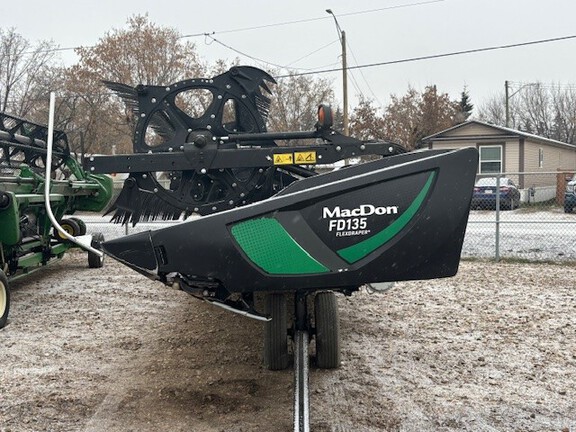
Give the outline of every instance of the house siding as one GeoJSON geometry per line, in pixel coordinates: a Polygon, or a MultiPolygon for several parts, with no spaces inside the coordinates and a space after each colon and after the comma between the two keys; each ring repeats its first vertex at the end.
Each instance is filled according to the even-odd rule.
{"type": "Polygon", "coordinates": [[[506,141],[505,150],[505,156],[504,161],[503,172],[519,172],[521,163],[520,162],[520,139],[515,139],[506,141]]]}
{"type": "Polygon", "coordinates": [[[502,170],[505,175],[513,180],[526,194],[536,188],[535,195],[546,194],[545,200],[549,194],[563,195],[564,186],[562,182],[558,183],[556,172],[561,171],[572,172],[576,171],[576,146],[570,145],[508,129],[489,125],[481,122],[471,121],[431,136],[426,140],[429,148],[438,149],[451,149],[474,146],[477,148],[486,145],[501,145],[503,149],[502,164],[502,170]],[[543,152],[542,166],[540,168],[540,151],[543,152]]]}
{"type": "Polygon", "coordinates": [[[555,171],[559,169],[565,169],[574,170],[576,167],[576,149],[567,149],[546,145],[542,143],[526,140],[525,153],[525,171],[532,172],[546,172],[555,171]],[[543,151],[543,166],[539,167],[539,154],[541,148],[543,151]]]}
{"type": "Polygon", "coordinates": [[[465,147],[470,147],[475,145],[469,141],[459,141],[443,142],[445,141],[436,142],[432,141],[429,145],[430,150],[431,149],[457,149],[465,147]]]}

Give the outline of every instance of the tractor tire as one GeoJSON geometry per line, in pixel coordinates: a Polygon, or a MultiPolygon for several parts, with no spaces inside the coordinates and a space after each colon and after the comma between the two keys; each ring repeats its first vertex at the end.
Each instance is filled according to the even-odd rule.
{"type": "Polygon", "coordinates": [[[85,223],[82,219],[75,217],[71,217],[68,219],[75,221],[78,225],[80,228],[79,235],[82,236],[87,234],[87,227],[85,223]]]}
{"type": "Polygon", "coordinates": [[[315,315],[316,360],[316,363],[319,368],[326,369],[332,369],[340,367],[340,337],[338,311],[337,299],[334,292],[320,292],[316,294],[314,301],[315,315]]]}
{"type": "Polygon", "coordinates": [[[270,370],[283,370],[287,368],[289,364],[288,345],[288,337],[287,302],[285,294],[269,294],[266,299],[265,308],[265,313],[271,317],[271,321],[265,322],[264,341],[264,362],[266,367],[270,370]]]}
{"type": "Polygon", "coordinates": [[[8,281],[6,276],[4,272],[0,269],[0,329],[6,325],[10,307],[10,291],[8,281]]]}
{"type": "MultiPolygon", "coordinates": [[[[89,268],[99,268],[103,267],[104,260],[104,256],[99,256],[92,252],[88,252],[88,262],[89,268]]],[[[91,246],[97,250],[101,250],[101,244],[105,241],[104,237],[102,233],[94,233],[92,237],[91,246]]]]}
{"type": "MultiPolygon", "coordinates": [[[[81,235],[81,227],[79,223],[73,218],[67,219],[62,219],[60,223],[61,227],[69,234],[75,237],[81,235]]],[[[69,241],[65,236],[63,236],[55,227],[53,230],[53,235],[58,241],[63,242],[69,241]]]]}

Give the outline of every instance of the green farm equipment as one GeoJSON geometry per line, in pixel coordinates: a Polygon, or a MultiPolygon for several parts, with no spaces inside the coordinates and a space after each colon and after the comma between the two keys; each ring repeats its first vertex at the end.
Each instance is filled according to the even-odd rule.
{"type": "MultiPolygon", "coordinates": [[[[86,236],[86,226],[80,218],[68,217],[78,211],[98,212],[104,209],[112,196],[112,180],[109,176],[88,174],[81,167],[70,152],[66,134],[61,131],[53,131],[53,153],[49,159],[47,153],[48,127],[0,112],[0,329],[6,324],[10,305],[9,282],[43,266],[55,258],[61,258],[64,253],[76,245],[52,225],[46,205],[48,201],[53,215],[65,232],[72,236],[86,236]],[[45,192],[46,178],[46,163],[50,159],[50,189],[45,192]]],[[[88,252],[88,263],[90,267],[102,267],[102,256],[88,252]]],[[[104,240],[102,234],[94,234],[89,242],[96,246],[104,240]]]]}

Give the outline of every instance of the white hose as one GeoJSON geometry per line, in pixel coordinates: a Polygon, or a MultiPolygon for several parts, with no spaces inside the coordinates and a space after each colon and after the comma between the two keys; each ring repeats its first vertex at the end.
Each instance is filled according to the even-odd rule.
{"type": "Polygon", "coordinates": [[[104,253],[91,246],[92,239],[92,235],[87,235],[75,237],[70,234],[63,229],[56,219],[51,208],[50,197],[50,189],[52,156],[54,125],[55,103],[55,92],[50,92],[49,118],[48,127],[47,148],[45,172],[45,186],[44,190],[45,206],[48,216],[53,226],[60,234],[86,251],[93,253],[100,257],[103,257],[104,253]]]}

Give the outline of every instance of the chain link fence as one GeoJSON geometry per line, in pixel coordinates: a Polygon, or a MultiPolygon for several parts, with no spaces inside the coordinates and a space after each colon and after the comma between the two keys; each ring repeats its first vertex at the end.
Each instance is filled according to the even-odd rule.
{"type": "MultiPolygon", "coordinates": [[[[534,173],[526,172],[479,176],[476,182],[463,250],[463,256],[499,259],[503,258],[536,261],[576,261],[576,233],[574,229],[576,214],[572,214],[573,209],[565,205],[566,189],[574,190],[570,183],[574,172],[544,172],[534,173]]],[[[568,204],[572,198],[568,194],[568,204]]]]}
{"type": "MultiPolygon", "coordinates": [[[[574,172],[554,172],[534,173],[523,172],[479,176],[475,187],[462,256],[470,258],[483,258],[499,260],[503,258],[533,261],[576,261],[576,208],[565,207],[565,192],[568,187],[576,199],[573,185],[569,183],[573,176],[574,172]]],[[[112,224],[108,216],[82,214],[78,216],[86,222],[89,232],[102,232],[107,240],[139,232],[158,229],[181,222],[156,221],[139,223],[135,226],[112,224]]],[[[117,182],[114,187],[118,194],[122,186],[122,182],[117,182]]]]}

